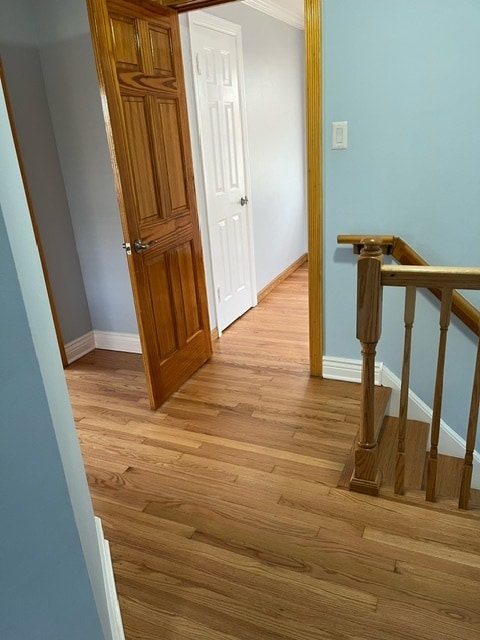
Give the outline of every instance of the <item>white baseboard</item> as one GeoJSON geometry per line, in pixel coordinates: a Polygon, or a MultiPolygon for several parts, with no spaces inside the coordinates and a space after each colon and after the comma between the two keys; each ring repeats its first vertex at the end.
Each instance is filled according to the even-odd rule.
{"type": "Polygon", "coordinates": [[[68,364],[70,364],[95,349],[95,341],[94,332],[92,331],[64,345],[68,364]]]}
{"type": "Polygon", "coordinates": [[[119,603],[116,590],[110,551],[108,542],[104,538],[101,520],[95,516],[95,523],[97,534],[97,538],[100,552],[103,578],[105,589],[110,627],[112,640],[125,640],[124,632],[119,603]]]}
{"type": "MultiPolygon", "coordinates": [[[[361,383],[361,360],[341,358],[323,357],[324,378],[361,383]]],[[[382,363],[375,363],[375,384],[389,387],[393,390],[387,410],[387,414],[398,418],[399,408],[400,388],[401,380],[382,363]]],[[[446,455],[464,458],[466,441],[441,419],[440,430],[439,453],[446,455]]],[[[418,397],[411,389],[409,393],[408,418],[431,424],[433,412],[431,408],[418,397]]],[[[480,454],[475,450],[472,483],[472,487],[480,489],[480,454]]]]}
{"type": "Polygon", "coordinates": [[[133,334],[110,332],[94,331],[95,341],[95,348],[108,350],[121,351],[131,353],[142,353],[139,334],[133,334]]]}
{"type": "MultiPolygon", "coordinates": [[[[323,377],[329,379],[360,383],[361,379],[362,364],[361,360],[356,360],[344,358],[335,358],[324,356],[323,359],[323,377]]],[[[383,365],[383,363],[375,362],[375,385],[381,385],[383,365]]]]}
{"type": "Polygon", "coordinates": [[[127,352],[130,353],[141,353],[140,339],[138,334],[131,334],[111,332],[92,331],[66,344],[65,347],[68,365],[72,363],[96,348],[101,349],[127,352]]]}

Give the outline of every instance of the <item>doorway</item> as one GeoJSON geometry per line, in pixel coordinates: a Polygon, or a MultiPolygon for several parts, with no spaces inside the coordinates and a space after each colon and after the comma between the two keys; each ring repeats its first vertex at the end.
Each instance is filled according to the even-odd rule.
{"type": "MultiPolygon", "coordinates": [[[[223,29],[231,32],[240,25],[244,55],[246,128],[249,144],[247,166],[250,170],[250,184],[246,192],[249,202],[253,237],[255,278],[253,294],[268,289],[272,282],[306,253],[306,167],[305,163],[304,32],[299,27],[246,7],[241,3],[229,3],[206,11],[185,13],[180,20],[190,124],[199,211],[206,266],[211,318],[215,317],[218,288],[213,281],[213,267],[208,256],[215,249],[210,230],[206,224],[209,195],[205,187],[205,151],[201,147],[201,133],[195,108],[198,101],[195,89],[195,77],[198,73],[196,53],[201,50],[190,37],[191,22],[201,15],[210,31],[223,29]]],[[[238,201],[243,194],[238,193],[238,201]]]]}
{"type": "MultiPolygon", "coordinates": [[[[53,71],[57,72],[56,66],[54,66],[54,58],[59,60],[64,58],[66,56],[58,55],[67,50],[68,42],[64,48],[63,43],[62,45],[51,49],[50,58],[45,61],[50,65],[50,76],[53,77],[53,71]]],[[[92,232],[89,237],[89,241],[91,238],[91,242],[89,248],[90,254],[96,246],[95,244],[99,237],[104,244],[109,240],[109,230],[106,228],[104,229],[102,234],[94,234],[92,226],[92,232]]],[[[126,305],[124,304],[125,300],[125,297],[119,289],[118,287],[114,287],[118,299],[122,301],[121,308],[121,310],[117,313],[115,308],[112,309],[112,313],[110,315],[114,314],[120,317],[124,314],[123,310],[126,305]]],[[[92,199],[90,209],[95,212],[100,211],[102,212],[102,218],[104,226],[106,226],[105,223],[106,220],[105,215],[105,208],[101,208],[97,207],[97,203],[92,199]]],[[[60,130],[62,137],[59,138],[62,143],[60,150],[61,152],[63,144],[63,148],[68,148],[69,151],[72,147],[69,143],[70,139],[65,136],[65,131],[60,130]]],[[[61,110],[59,108],[60,104],[53,102],[54,110],[54,115],[56,111],[58,114],[61,110]]],[[[58,78],[58,84],[63,81],[62,69],[60,69],[60,74],[55,74],[58,78]]],[[[87,179],[83,182],[90,187],[95,187],[95,183],[89,181],[87,175],[87,179]]],[[[73,92],[74,86],[73,88],[72,83],[66,85],[69,90],[72,98],[74,94],[73,92]]],[[[74,126],[68,127],[69,132],[74,129],[78,131],[81,129],[75,126],[75,121],[71,124],[73,124],[74,126]]],[[[78,204],[81,205],[87,204],[89,203],[82,202],[80,197],[78,200],[78,204]]],[[[70,178],[70,186],[72,183],[73,177],[68,175],[68,170],[67,172],[67,178],[70,178]]],[[[98,279],[98,285],[102,284],[101,273],[98,279]]],[[[89,208],[85,206],[81,207],[87,211],[89,211],[89,208]]],[[[89,189],[89,195],[94,193],[92,189],[89,189]]],[[[266,257],[262,255],[259,259],[263,259],[266,257]]],[[[105,259],[102,258],[105,263],[106,255],[104,251],[105,259]]],[[[76,206],[76,201],[71,203],[76,206]]],[[[242,7],[242,5],[238,5],[238,9],[242,7]]],[[[74,113],[72,114],[74,117],[78,114],[74,113]]],[[[72,139],[72,143],[76,143],[74,139],[72,139]]],[[[97,214],[98,219],[100,219],[100,215],[97,214]]],[[[79,74],[80,80],[82,75],[83,74],[79,74]]],[[[235,3],[232,3],[232,8],[233,8],[235,3]]],[[[62,114],[66,113],[63,109],[62,114]]],[[[76,50],[78,50],[78,46],[76,46],[76,50]]],[[[82,55],[82,59],[86,56],[82,55]]],[[[301,74],[303,70],[299,70],[301,74]]],[[[67,165],[67,171],[69,168],[67,165]]],[[[253,14],[252,10],[250,13],[253,14]]],[[[93,220],[90,221],[93,223],[93,220]]],[[[259,287],[261,287],[261,283],[259,287]]],[[[101,296],[97,296],[100,298],[101,296]]],[[[115,331],[115,327],[113,330],[115,331]]],[[[86,150],[86,144],[85,147],[86,150]]]]}

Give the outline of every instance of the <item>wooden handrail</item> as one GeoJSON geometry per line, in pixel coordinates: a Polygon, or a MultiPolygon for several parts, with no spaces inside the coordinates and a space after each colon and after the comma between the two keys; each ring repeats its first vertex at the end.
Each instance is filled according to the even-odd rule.
{"type": "Polygon", "coordinates": [[[383,266],[381,274],[381,282],[383,286],[399,286],[403,287],[411,285],[422,288],[432,289],[445,287],[475,290],[480,289],[480,268],[461,268],[438,266],[405,266],[383,266]]]}
{"type": "Polygon", "coordinates": [[[337,235],[337,244],[343,244],[352,245],[354,254],[360,254],[364,244],[363,242],[365,238],[373,238],[381,248],[384,254],[391,254],[397,238],[391,235],[370,236],[363,234],[365,235],[337,235]]]}
{"type": "MultiPolygon", "coordinates": [[[[425,267],[430,266],[428,262],[421,257],[417,252],[400,237],[388,235],[381,235],[373,237],[380,246],[384,254],[390,254],[400,265],[420,266],[425,267]]],[[[480,337],[480,311],[473,305],[463,296],[454,290],[452,301],[452,313],[476,335],[480,337]]],[[[367,235],[338,235],[336,241],[340,244],[352,244],[354,253],[358,254],[363,246],[363,239],[370,237],[367,235]]],[[[438,284],[432,283],[426,286],[429,290],[437,299],[441,300],[441,291],[438,284]]],[[[471,287],[461,287],[467,289],[471,287]]],[[[457,283],[455,286],[460,287],[457,283]]]]}

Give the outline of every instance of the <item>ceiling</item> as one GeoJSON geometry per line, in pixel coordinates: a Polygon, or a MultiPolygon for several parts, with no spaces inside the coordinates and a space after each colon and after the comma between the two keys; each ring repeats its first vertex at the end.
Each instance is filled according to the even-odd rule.
{"type": "Polygon", "coordinates": [[[244,4],[270,15],[271,15],[299,29],[303,29],[304,17],[304,0],[243,0],[244,4]]]}

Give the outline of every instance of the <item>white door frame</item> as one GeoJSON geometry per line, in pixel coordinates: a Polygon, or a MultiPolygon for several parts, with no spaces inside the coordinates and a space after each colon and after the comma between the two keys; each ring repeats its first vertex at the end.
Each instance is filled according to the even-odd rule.
{"type": "MultiPolygon", "coordinates": [[[[236,41],[237,51],[239,89],[240,117],[242,128],[242,144],[244,163],[244,173],[246,193],[249,199],[246,216],[248,239],[248,248],[250,272],[251,300],[251,307],[257,306],[257,294],[253,230],[253,211],[248,142],[247,130],[245,82],[245,76],[243,60],[243,48],[241,26],[203,11],[193,11],[188,13],[188,21],[190,44],[193,26],[199,26],[214,30],[234,37],[236,41]]],[[[213,252],[215,243],[213,238],[212,227],[210,223],[211,217],[209,210],[205,150],[201,122],[201,112],[196,80],[197,74],[195,53],[190,45],[190,59],[195,92],[195,114],[198,131],[203,183],[206,197],[207,219],[211,261],[214,262],[213,252]]],[[[211,268],[214,288],[214,306],[219,337],[222,332],[218,324],[218,298],[216,294],[218,284],[215,280],[215,269],[211,268]]]]}

